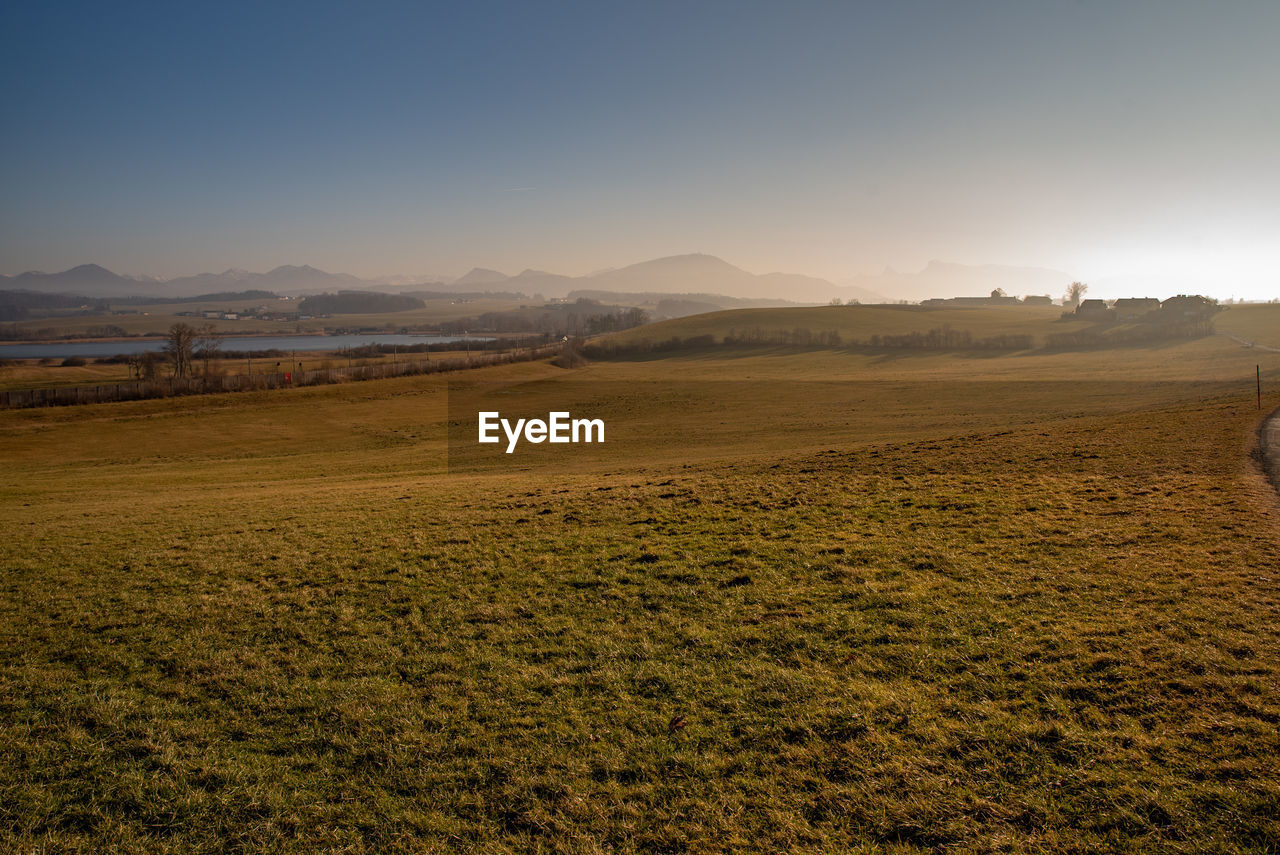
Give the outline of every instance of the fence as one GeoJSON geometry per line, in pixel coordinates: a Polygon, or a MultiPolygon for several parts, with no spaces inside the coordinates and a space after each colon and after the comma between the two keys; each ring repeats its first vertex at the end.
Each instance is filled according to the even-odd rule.
{"type": "Polygon", "coordinates": [[[70,386],[0,391],[0,408],[13,408],[98,403],[224,392],[274,389],[386,378],[390,377],[447,372],[540,359],[556,355],[562,350],[560,343],[497,353],[481,353],[465,357],[398,361],[390,363],[302,371],[138,380],[87,386],[70,386]]]}

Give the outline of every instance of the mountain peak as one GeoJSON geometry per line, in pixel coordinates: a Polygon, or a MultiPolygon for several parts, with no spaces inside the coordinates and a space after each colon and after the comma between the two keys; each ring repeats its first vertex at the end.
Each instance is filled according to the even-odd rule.
{"type": "Polygon", "coordinates": [[[119,275],[97,264],[83,264],[57,274],[32,271],[13,277],[10,281],[17,286],[46,292],[69,293],[88,297],[137,295],[143,293],[156,293],[155,284],[119,275]]]}
{"type": "Polygon", "coordinates": [[[698,293],[747,298],[779,298],[825,302],[836,292],[835,286],[824,280],[789,274],[775,273],[757,276],[714,256],[698,252],[654,259],[592,276],[588,280],[594,288],[627,292],[677,293],[684,294],[698,293]]]}
{"type": "MultiPolygon", "coordinates": [[[[477,267],[449,283],[449,288],[468,290],[512,290],[558,296],[579,285],[606,291],[629,293],[708,294],[753,299],[780,299],[825,302],[840,291],[827,280],[782,273],[754,275],[715,256],[697,252],[657,258],[577,278],[530,268],[513,277],[494,269],[477,267]]],[[[144,293],[167,296],[186,296],[232,290],[249,289],[303,293],[367,287],[380,283],[342,273],[330,273],[308,265],[280,265],[263,274],[232,267],[219,274],[205,273],[168,279],[145,280],[140,277],[122,277],[96,264],[85,264],[64,272],[50,274],[31,272],[6,279],[6,284],[90,296],[130,296],[144,293]]],[[[382,277],[388,282],[397,277],[382,277]]]]}
{"type": "Polygon", "coordinates": [[[471,270],[466,274],[453,282],[454,285],[471,285],[503,282],[509,279],[507,275],[495,270],[476,267],[471,270]]]}
{"type": "Polygon", "coordinates": [[[308,265],[281,265],[274,268],[265,275],[270,275],[278,273],[294,273],[323,274],[324,272],[308,265]]]}

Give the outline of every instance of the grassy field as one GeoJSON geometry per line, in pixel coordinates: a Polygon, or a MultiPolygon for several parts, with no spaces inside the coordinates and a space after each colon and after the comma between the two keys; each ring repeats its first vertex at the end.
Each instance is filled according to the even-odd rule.
{"type": "MultiPolygon", "coordinates": [[[[801,852],[1081,851],[1274,852],[1280,840],[1280,503],[1251,458],[1255,430],[1254,365],[1262,366],[1266,410],[1280,404],[1280,354],[1248,349],[1220,336],[1151,348],[988,355],[712,349],[565,370],[542,364],[293,390],[0,413],[0,508],[0,838],[8,851],[801,852]],[[472,443],[477,408],[527,415],[562,409],[606,419],[604,446],[525,446],[512,455],[472,443]]],[[[1232,309],[1228,315],[1272,343],[1280,324],[1232,309]]]]}
{"type": "MultiPolygon", "coordinates": [[[[1024,333],[1031,336],[1035,347],[1043,347],[1050,335],[1112,326],[1094,321],[1064,318],[1061,306],[940,307],[936,308],[913,305],[855,305],[851,306],[827,306],[779,310],[768,308],[708,313],[660,322],[620,333],[614,339],[620,343],[659,342],[673,338],[686,339],[709,334],[718,341],[728,335],[742,336],[757,330],[766,334],[801,329],[815,333],[838,332],[845,342],[867,341],[874,335],[900,335],[947,327],[971,332],[975,338],[1024,333]]],[[[1262,340],[1280,348],[1280,304],[1253,304],[1227,307],[1213,317],[1217,328],[1253,340],[1262,340]]]]}

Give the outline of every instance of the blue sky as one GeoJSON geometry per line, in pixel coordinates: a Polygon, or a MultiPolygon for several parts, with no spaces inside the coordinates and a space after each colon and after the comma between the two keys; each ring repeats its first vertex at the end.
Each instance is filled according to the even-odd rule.
{"type": "Polygon", "coordinates": [[[756,272],[783,270],[838,279],[883,268],[918,269],[929,260],[1044,266],[1123,287],[1181,279],[1223,296],[1280,297],[1280,278],[1270,272],[1280,220],[1279,4],[1272,2],[750,2],[596,2],[340,3],[7,3],[0,15],[4,132],[0,137],[0,272],[61,269],[90,260],[123,272],[171,276],[236,266],[261,270],[289,262],[366,275],[462,272],[477,264],[514,272],[530,267],[574,274],[670,254],[705,251],[756,272]]]}

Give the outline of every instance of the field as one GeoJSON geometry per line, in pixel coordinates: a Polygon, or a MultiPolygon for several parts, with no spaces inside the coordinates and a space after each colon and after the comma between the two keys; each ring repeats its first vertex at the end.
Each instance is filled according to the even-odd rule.
{"type": "MultiPolygon", "coordinates": [[[[1145,347],[992,353],[709,347],[561,369],[545,364],[271,392],[1,412],[0,833],[10,851],[679,852],[1274,852],[1280,843],[1280,503],[1252,456],[1259,418],[1280,403],[1280,356],[1217,336],[1145,347]],[[605,419],[604,445],[523,446],[512,454],[474,443],[477,409],[531,416],[561,409],[605,419]],[[1253,397],[1255,364],[1265,384],[1262,411],[1253,397]]],[[[721,335],[740,324],[813,327],[834,317],[826,308],[703,316],[651,327],[654,336],[721,335]]],[[[1280,348],[1280,312],[1263,307],[1224,311],[1217,325],[1280,348]]],[[[1057,322],[975,312],[951,324],[989,331],[1057,322]]],[[[843,332],[885,328],[858,312],[830,322],[843,332]]]]}

